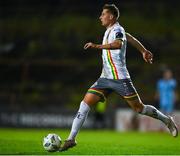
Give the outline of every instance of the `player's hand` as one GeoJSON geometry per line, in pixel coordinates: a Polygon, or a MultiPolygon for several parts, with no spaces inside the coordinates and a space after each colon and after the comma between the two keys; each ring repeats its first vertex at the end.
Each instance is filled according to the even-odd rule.
{"type": "Polygon", "coordinates": [[[96,46],[97,45],[91,42],[89,42],[85,44],[84,47],[85,50],[89,48],[95,48],[96,46]]]}
{"type": "Polygon", "coordinates": [[[153,54],[148,50],[146,50],[142,52],[143,58],[146,62],[152,64],[153,62],[153,54]]]}

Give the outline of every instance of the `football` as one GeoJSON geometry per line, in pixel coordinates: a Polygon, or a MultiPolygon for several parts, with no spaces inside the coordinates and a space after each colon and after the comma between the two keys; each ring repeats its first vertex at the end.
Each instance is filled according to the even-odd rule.
{"type": "Polygon", "coordinates": [[[43,146],[46,151],[50,152],[54,152],[59,150],[61,146],[62,141],[60,137],[56,134],[48,134],[48,135],[44,137],[43,142],[43,146]]]}

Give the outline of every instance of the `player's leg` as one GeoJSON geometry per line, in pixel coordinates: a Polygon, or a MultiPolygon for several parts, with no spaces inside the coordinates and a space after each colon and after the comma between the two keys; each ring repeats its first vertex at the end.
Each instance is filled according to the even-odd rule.
{"type": "Polygon", "coordinates": [[[176,137],[178,134],[178,132],[175,124],[171,116],[166,116],[166,115],[162,113],[153,106],[151,105],[144,105],[141,100],[131,80],[132,79],[123,79],[121,80],[111,81],[111,85],[112,85],[114,90],[120,95],[124,97],[124,98],[127,102],[132,108],[132,109],[141,114],[149,116],[160,120],[164,123],[166,124],[170,131],[172,135],[176,137]]]}
{"type": "Polygon", "coordinates": [[[173,120],[173,118],[169,116],[167,116],[155,108],[154,106],[150,105],[144,105],[141,100],[139,96],[138,95],[137,93],[134,97],[128,97],[126,96],[125,100],[126,100],[128,104],[132,107],[132,109],[141,114],[149,116],[153,118],[161,120],[169,129],[171,133],[174,137],[177,137],[178,133],[177,127],[173,120]]]}
{"type": "Polygon", "coordinates": [[[82,101],[81,100],[80,106],[76,115],[73,121],[73,122],[70,134],[68,138],[68,140],[76,139],[75,138],[79,130],[83,124],[90,110],[90,107],[100,101],[101,97],[95,94],[89,93],[87,93],[82,101]]]}
{"type": "Polygon", "coordinates": [[[101,100],[102,100],[102,97],[104,97],[104,91],[102,90],[93,90],[89,89],[85,96],[83,100],[80,104],[79,110],[78,110],[77,114],[74,119],[73,122],[72,126],[71,131],[68,138],[63,146],[60,150],[60,151],[64,151],[76,145],[77,144],[75,140],[76,137],[79,131],[82,126],[88,115],[89,110],[90,112],[90,107],[95,104],[101,100]]]}
{"type": "Polygon", "coordinates": [[[153,106],[151,105],[144,105],[141,100],[139,96],[138,97],[138,93],[135,97],[131,98],[126,97],[125,99],[129,105],[130,105],[133,110],[141,114],[149,116],[160,120],[166,124],[168,123],[169,119],[168,117],[159,111],[153,106]]]}

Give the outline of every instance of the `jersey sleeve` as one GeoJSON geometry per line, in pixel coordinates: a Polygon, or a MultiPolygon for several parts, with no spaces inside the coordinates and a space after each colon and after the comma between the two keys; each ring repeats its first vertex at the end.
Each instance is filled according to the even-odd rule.
{"type": "Polygon", "coordinates": [[[113,30],[113,39],[116,40],[120,40],[124,41],[125,39],[125,35],[123,31],[119,28],[117,28],[113,30]]]}

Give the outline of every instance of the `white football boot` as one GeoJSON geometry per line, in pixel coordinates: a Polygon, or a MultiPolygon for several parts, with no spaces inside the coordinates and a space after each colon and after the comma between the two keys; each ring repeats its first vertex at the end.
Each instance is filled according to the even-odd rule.
{"type": "Polygon", "coordinates": [[[178,130],[177,126],[174,121],[173,118],[174,117],[168,116],[169,118],[169,123],[167,125],[168,128],[173,137],[177,137],[178,135],[178,130]]]}

